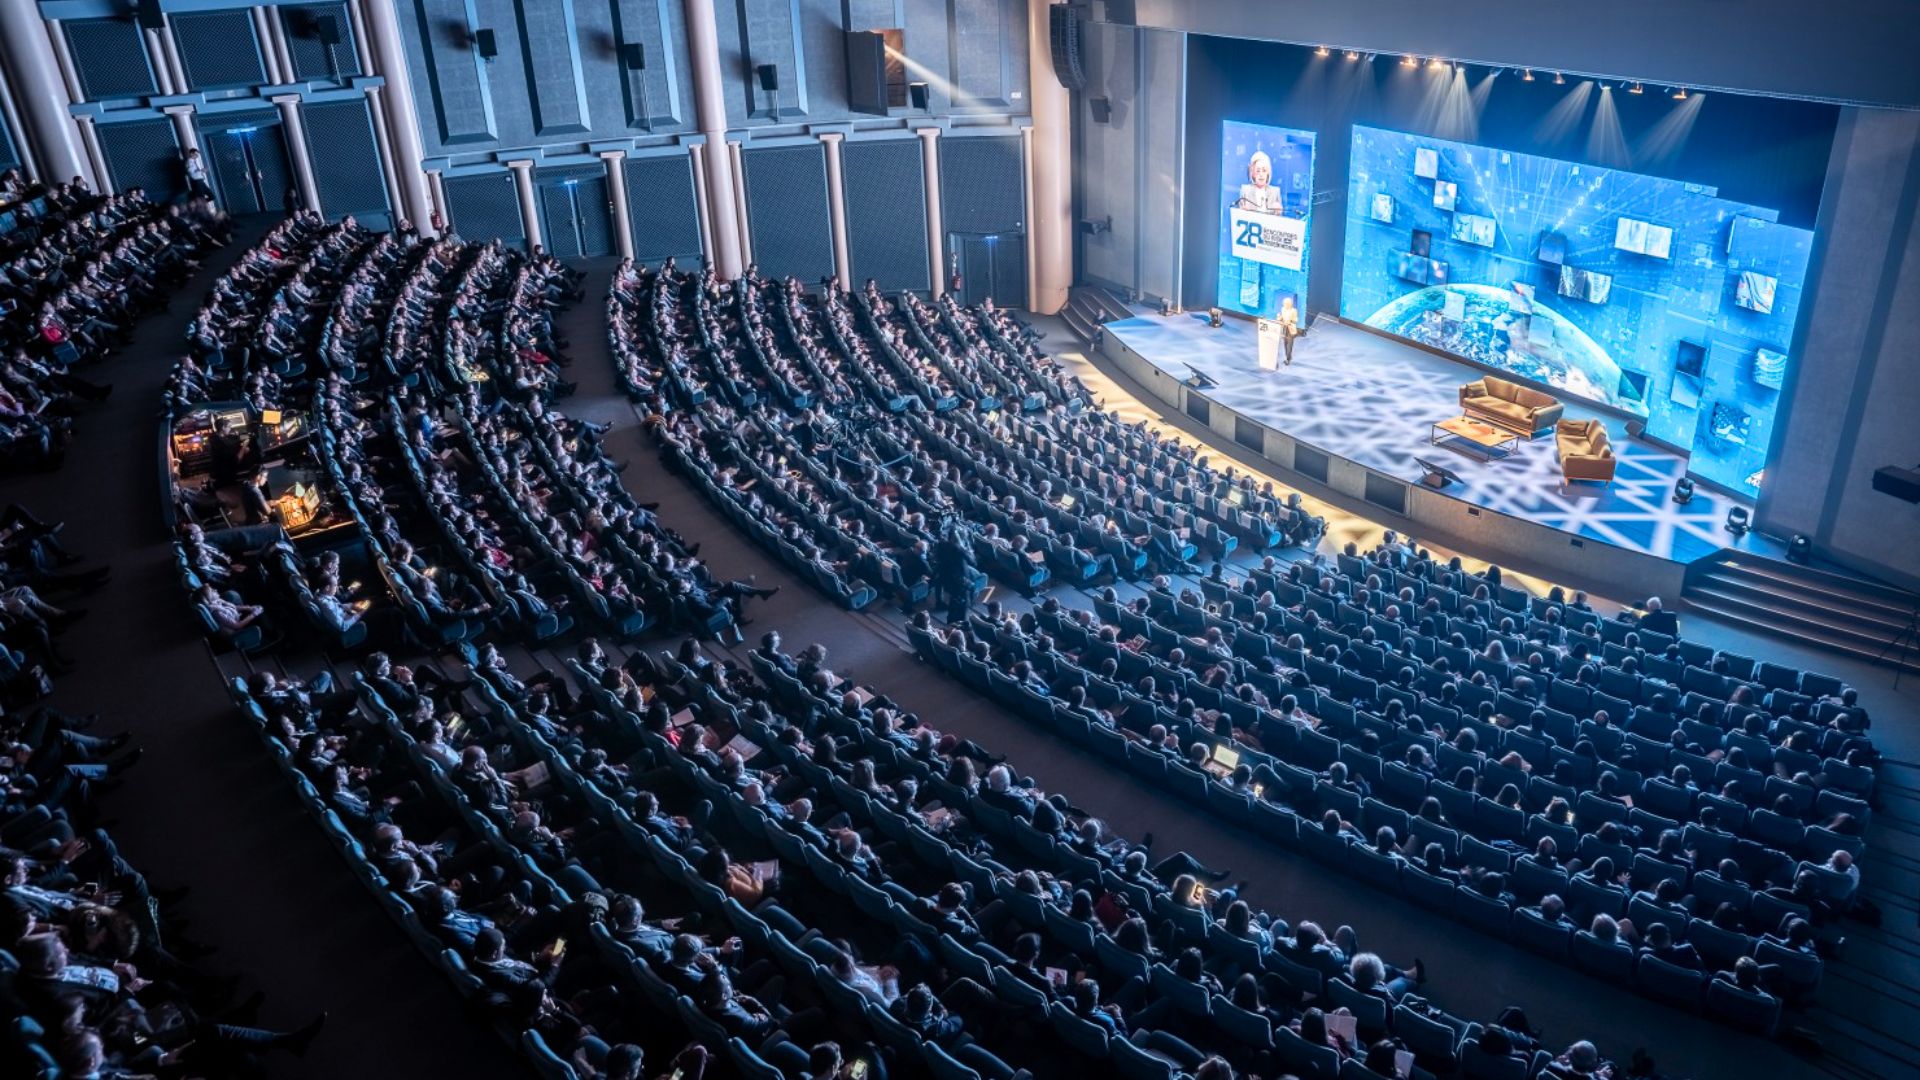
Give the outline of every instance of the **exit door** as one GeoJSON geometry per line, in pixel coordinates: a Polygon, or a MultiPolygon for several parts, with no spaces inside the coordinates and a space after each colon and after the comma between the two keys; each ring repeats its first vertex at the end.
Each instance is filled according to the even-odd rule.
{"type": "Polygon", "coordinates": [[[223,208],[232,214],[279,213],[286,208],[286,194],[292,182],[288,154],[281,127],[278,123],[236,127],[204,134],[202,139],[214,188],[223,208]]]}
{"type": "Polygon", "coordinates": [[[989,234],[949,233],[947,239],[947,285],[961,303],[971,306],[990,296],[998,306],[1017,308],[1026,306],[1025,238],[1022,232],[989,234]],[[956,288],[954,282],[956,275],[960,281],[956,288]]]}
{"type": "Polygon", "coordinates": [[[591,175],[577,175],[553,179],[541,178],[538,186],[542,215],[544,245],[548,252],[557,257],[588,257],[610,255],[614,252],[609,195],[604,171],[591,175]]]}

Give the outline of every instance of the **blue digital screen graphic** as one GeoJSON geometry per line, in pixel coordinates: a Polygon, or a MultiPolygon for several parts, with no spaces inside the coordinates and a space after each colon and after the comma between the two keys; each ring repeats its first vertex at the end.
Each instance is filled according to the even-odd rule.
{"type": "Polygon", "coordinates": [[[1712,187],[1366,126],[1354,126],[1342,280],[1341,317],[1549,386],[1554,390],[1645,417],[1649,435],[1689,452],[1691,472],[1736,491],[1755,495],[1761,482],[1813,241],[1812,231],[1780,224],[1775,210],[1720,198],[1712,187]],[[1375,208],[1391,204],[1396,212],[1385,221],[1375,208]]]}
{"type": "Polygon", "coordinates": [[[1306,308],[1308,235],[1315,137],[1312,132],[1237,121],[1223,122],[1220,210],[1219,267],[1216,306],[1255,316],[1274,316],[1288,297],[1294,301],[1304,325],[1306,308]]]}

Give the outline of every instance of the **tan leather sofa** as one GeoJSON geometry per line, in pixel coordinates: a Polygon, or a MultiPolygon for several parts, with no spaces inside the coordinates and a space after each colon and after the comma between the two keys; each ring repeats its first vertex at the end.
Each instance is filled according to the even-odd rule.
{"type": "Polygon", "coordinates": [[[1563,406],[1549,395],[1493,376],[1487,376],[1459,388],[1459,401],[1464,413],[1535,439],[1552,430],[1563,413],[1563,406]]]}
{"type": "Polygon", "coordinates": [[[1566,480],[1582,480],[1609,483],[1614,478],[1617,460],[1613,455],[1606,429],[1599,420],[1560,420],[1555,427],[1556,453],[1566,480]]]}

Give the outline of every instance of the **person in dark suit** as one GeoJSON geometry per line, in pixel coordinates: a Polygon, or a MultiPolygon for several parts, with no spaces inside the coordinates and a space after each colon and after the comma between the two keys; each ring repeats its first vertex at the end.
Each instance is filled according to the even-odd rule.
{"type": "Polygon", "coordinates": [[[1640,617],[1637,624],[1641,629],[1670,636],[1677,636],[1679,632],[1677,618],[1673,613],[1664,609],[1661,599],[1655,595],[1647,599],[1644,612],[1640,617]]]}
{"type": "Polygon", "coordinates": [[[1644,943],[1640,951],[1642,955],[1650,955],[1669,964],[1695,971],[1704,971],[1704,965],[1695,947],[1689,943],[1674,943],[1670,929],[1665,923],[1654,922],[1644,931],[1644,943]]]}

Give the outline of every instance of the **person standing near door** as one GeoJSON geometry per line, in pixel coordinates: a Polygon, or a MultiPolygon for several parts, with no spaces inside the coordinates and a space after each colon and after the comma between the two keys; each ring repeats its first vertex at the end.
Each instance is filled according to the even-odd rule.
{"type": "Polygon", "coordinates": [[[184,168],[187,181],[189,201],[214,201],[214,195],[208,181],[206,164],[197,148],[188,148],[184,154],[184,168]]]}

